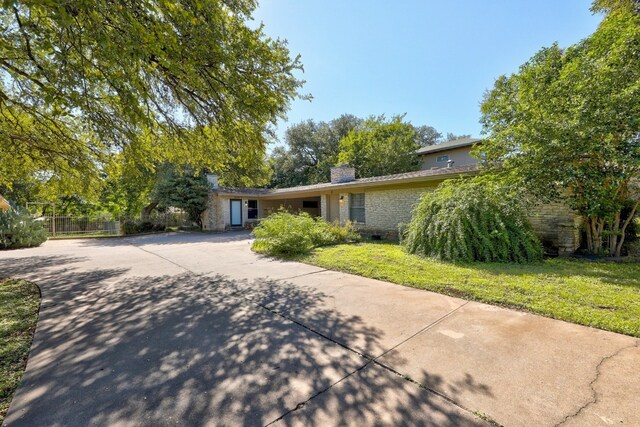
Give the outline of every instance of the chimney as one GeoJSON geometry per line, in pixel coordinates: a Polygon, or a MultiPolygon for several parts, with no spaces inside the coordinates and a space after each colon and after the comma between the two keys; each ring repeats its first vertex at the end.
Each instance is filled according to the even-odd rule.
{"type": "Polygon", "coordinates": [[[340,166],[332,167],[330,171],[331,181],[332,184],[343,183],[353,181],[355,180],[355,168],[346,165],[340,166]]]}
{"type": "Polygon", "coordinates": [[[207,173],[206,175],[207,181],[211,189],[216,190],[219,188],[218,181],[218,176],[214,174],[211,174],[207,173]]]}

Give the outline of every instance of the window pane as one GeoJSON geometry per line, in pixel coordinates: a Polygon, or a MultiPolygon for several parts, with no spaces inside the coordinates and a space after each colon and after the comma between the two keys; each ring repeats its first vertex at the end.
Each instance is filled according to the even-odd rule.
{"type": "Polygon", "coordinates": [[[356,222],[365,223],[365,193],[355,193],[350,195],[350,220],[356,222]]]}
{"type": "Polygon", "coordinates": [[[248,200],[248,211],[247,215],[248,219],[257,219],[258,217],[258,207],[257,200],[248,200]]]}

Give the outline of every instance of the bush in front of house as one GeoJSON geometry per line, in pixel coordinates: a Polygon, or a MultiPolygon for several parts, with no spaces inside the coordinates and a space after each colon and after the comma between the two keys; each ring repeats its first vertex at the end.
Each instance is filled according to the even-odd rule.
{"type": "Polygon", "coordinates": [[[5,212],[0,211],[0,249],[13,249],[40,246],[47,238],[47,233],[43,226],[42,222],[35,219],[27,212],[22,210],[13,209],[5,212]]]}
{"type": "Polygon", "coordinates": [[[307,213],[292,214],[284,210],[279,211],[262,220],[259,225],[255,227],[253,231],[256,238],[252,246],[253,251],[270,255],[283,256],[291,256],[306,253],[316,247],[356,241],[361,239],[350,222],[344,225],[336,223],[329,223],[319,218],[313,218],[307,213]]]}
{"type": "Polygon", "coordinates": [[[435,191],[425,193],[413,213],[413,218],[403,234],[402,243],[408,252],[440,260],[467,262],[475,261],[488,262],[532,262],[542,260],[542,245],[534,234],[526,217],[524,207],[518,194],[506,187],[487,179],[466,179],[462,178],[444,182],[435,191]]]}
{"type": "Polygon", "coordinates": [[[155,224],[149,221],[127,220],[122,225],[122,233],[126,235],[138,234],[142,233],[157,232],[165,231],[166,229],[165,224],[155,224]]]}

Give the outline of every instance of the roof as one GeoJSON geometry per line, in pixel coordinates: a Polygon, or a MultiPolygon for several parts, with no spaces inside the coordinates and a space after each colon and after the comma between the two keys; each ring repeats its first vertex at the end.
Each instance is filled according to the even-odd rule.
{"type": "Polygon", "coordinates": [[[221,187],[217,192],[230,195],[248,195],[268,197],[283,196],[293,194],[326,190],[343,189],[347,189],[357,187],[366,187],[397,184],[445,179],[458,176],[462,174],[468,174],[476,172],[480,169],[477,164],[452,167],[416,171],[390,175],[362,178],[347,182],[339,183],[324,183],[276,189],[252,188],[237,188],[221,187]]]}
{"type": "Polygon", "coordinates": [[[481,139],[475,138],[460,138],[445,142],[434,145],[423,147],[415,152],[420,155],[424,154],[428,154],[461,147],[471,146],[482,141],[481,139]]]}

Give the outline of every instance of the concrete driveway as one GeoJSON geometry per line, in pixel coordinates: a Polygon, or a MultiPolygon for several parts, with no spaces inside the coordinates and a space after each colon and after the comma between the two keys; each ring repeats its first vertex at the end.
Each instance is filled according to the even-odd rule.
{"type": "Polygon", "coordinates": [[[172,234],[123,239],[50,241],[38,248],[0,253],[0,276],[22,277],[38,283],[43,295],[40,317],[25,376],[4,422],[11,426],[160,425],[485,425],[488,419],[507,426],[606,425],[640,425],[640,345],[637,339],[532,315],[290,262],[275,261],[252,254],[247,233],[216,234],[172,234]]]}

